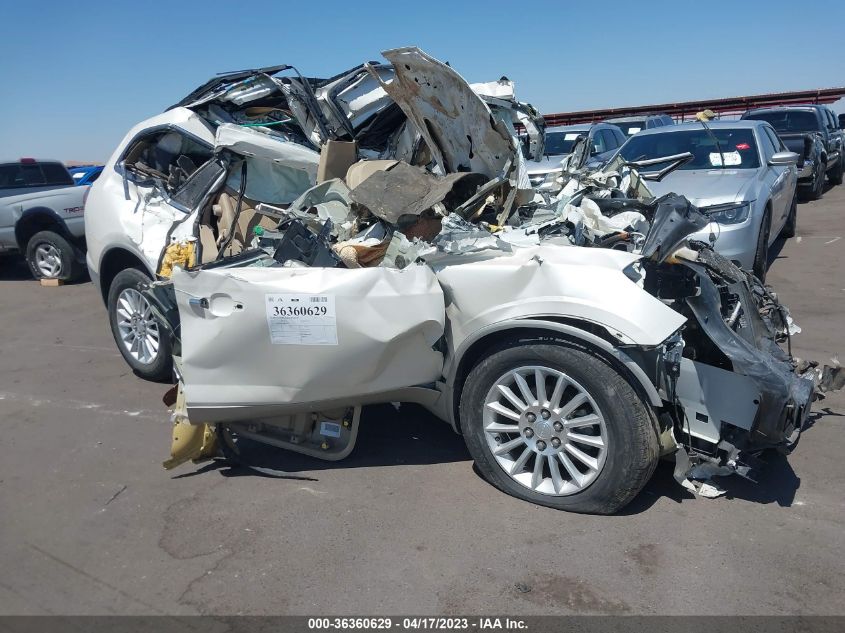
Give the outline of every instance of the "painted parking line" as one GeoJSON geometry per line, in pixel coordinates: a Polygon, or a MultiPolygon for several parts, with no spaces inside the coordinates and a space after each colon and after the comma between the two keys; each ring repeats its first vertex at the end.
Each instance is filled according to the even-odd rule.
{"type": "Polygon", "coordinates": [[[822,245],[829,245],[838,242],[843,238],[840,236],[829,236],[799,236],[795,238],[795,243],[801,243],[803,239],[821,239],[828,240],[822,245]]]}

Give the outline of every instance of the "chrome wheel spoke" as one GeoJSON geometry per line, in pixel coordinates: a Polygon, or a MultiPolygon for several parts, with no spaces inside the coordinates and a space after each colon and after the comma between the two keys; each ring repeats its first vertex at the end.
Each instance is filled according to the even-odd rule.
{"type": "Polygon", "coordinates": [[[597,470],[598,466],[597,460],[583,452],[582,450],[574,446],[570,442],[564,445],[566,452],[567,452],[589,468],[591,470],[597,470]]]}
{"type": "Polygon", "coordinates": [[[567,418],[579,407],[587,403],[589,397],[585,392],[581,392],[573,397],[568,403],[555,412],[562,418],[567,418]]]}
{"type": "Polygon", "coordinates": [[[527,461],[533,453],[533,452],[527,445],[521,454],[513,464],[510,471],[511,476],[520,472],[527,461]]]}
{"type": "Polygon", "coordinates": [[[504,455],[508,453],[519,445],[525,443],[521,437],[516,438],[498,446],[494,451],[494,454],[499,455],[504,455]]]}
{"type": "Polygon", "coordinates": [[[511,390],[511,389],[503,385],[497,385],[498,389],[503,396],[521,412],[525,410],[528,405],[521,401],[511,390]]]}
{"type": "Polygon", "coordinates": [[[497,423],[494,422],[486,426],[485,430],[490,433],[520,433],[520,429],[518,425],[509,425],[497,423]]]}
{"type": "Polygon", "coordinates": [[[546,460],[545,456],[541,454],[537,454],[535,458],[534,466],[532,474],[531,485],[532,488],[537,489],[543,481],[543,466],[546,460]]]}
{"type": "Polygon", "coordinates": [[[568,474],[573,485],[579,488],[582,487],[584,480],[583,476],[580,472],[574,465],[565,453],[558,453],[558,457],[563,465],[568,474]]]}
{"type": "Polygon", "coordinates": [[[594,425],[599,423],[599,417],[594,414],[590,414],[565,420],[563,423],[567,429],[594,425]]]}
{"type": "Polygon", "coordinates": [[[568,432],[566,436],[569,440],[586,445],[600,448],[604,447],[604,443],[601,437],[568,432]]]}
{"type": "Polygon", "coordinates": [[[530,389],[526,380],[520,373],[514,373],[514,379],[525,402],[529,404],[537,404],[537,401],[530,389]]]}
{"type": "Polygon", "coordinates": [[[564,480],[560,472],[558,461],[555,457],[548,459],[549,468],[555,492],[558,493],[562,490],[564,484],[564,480]]]}
{"type": "Polygon", "coordinates": [[[564,376],[560,375],[557,379],[553,393],[549,401],[549,406],[556,411],[560,406],[560,401],[568,382],[564,376]]]}
{"type": "Polygon", "coordinates": [[[535,388],[537,395],[537,403],[545,406],[547,401],[545,382],[546,376],[542,370],[537,367],[534,372],[535,380],[535,388]]]}
{"type": "Polygon", "coordinates": [[[519,421],[521,417],[520,413],[515,412],[498,402],[490,402],[486,404],[487,408],[502,416],[506,417],[512,420],[519,421]]]}

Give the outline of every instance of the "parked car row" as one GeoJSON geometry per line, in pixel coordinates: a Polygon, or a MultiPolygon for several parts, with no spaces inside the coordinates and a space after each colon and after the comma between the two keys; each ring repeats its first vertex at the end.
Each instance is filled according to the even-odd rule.
{"type": "MultiPolygon", "coordinates": [[[[711,240],[718,251],[765,280],[768,248],[775,239],[795,235],[799,192],[809,199],[818,199],[823,193],[826,179],[833,185],[841,184],[845,167],[845,135],[834,113],[827,106],[813,105],[750,109],[737,121],[694,122],[677,125],[666,115],[609,119],[605,122],[548,128],[543,160],[528,162],[529,179],[536,190],[546,196],[560,190],[568,158],[579,139],[584,138],[588,153],[584,167],[609,163],[617,153],[629,161],[648,160],[690,152],[693,158],[651,188],[658,194],[670,192],[683,194],[712,218],[710,225],[696,237],[711,240]]],[[[652,166],[659,171],[660,163],[652,166]]]]}

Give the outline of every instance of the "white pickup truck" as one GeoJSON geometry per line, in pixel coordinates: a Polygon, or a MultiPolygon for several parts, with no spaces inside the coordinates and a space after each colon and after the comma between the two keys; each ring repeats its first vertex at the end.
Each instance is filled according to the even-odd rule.
{"type": "Polygon", "coordinates": [[[60,162],[25,158],[15,162],[0,162],[0,254],[19,252],[24,255],[35,279],[48,278],[71,280],[80,276],[84,269],[84,205],[90,186],[76,186],[66,167],[60,162]]]}

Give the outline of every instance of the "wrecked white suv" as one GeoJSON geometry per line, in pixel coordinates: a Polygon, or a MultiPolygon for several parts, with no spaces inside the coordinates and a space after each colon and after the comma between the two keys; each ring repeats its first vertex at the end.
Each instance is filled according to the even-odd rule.
{"type": "Polygon", "coordinates": [[[175,374],[173,447],[167,467],[216,455],[247,462],[245,447],[255,442],[330,460],[343,459],[355,446],[362,405],[383,402],[418,402],[462,434],[482,475],[509,494],[540,504],[580,512],[613,513],[629,502],[649,479],[660,456],[675,456],[677,480],[695,492],[714,475],[749,475],[761,450],[794,447],[814,396],[814,381],[797,374],[796,361],[778,346],[796,330],[771,291],[705,245],[686,240],[708,220],[680,196],[649,197],[647,165],[611,165],[616,171],[577,174],[553,201],[533,194],[516,135],[520,125],[528,130],[533,155],[542,155],[542,122],[535,110],[516,101],[508,80],[469,86],[454,70],[412,47],[384,52],[389,64],[367,64],[327,80],[307,79],[285,66],[216,77],[173,108],[133,129],[110,160],[87,201],[89,264],[109,303],[115,338],[131,365],[147,376],[160,376],[172,359],[175,374]]]}

